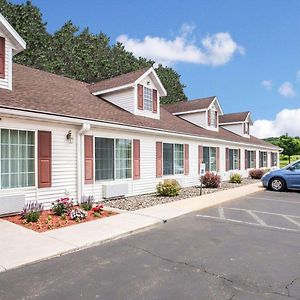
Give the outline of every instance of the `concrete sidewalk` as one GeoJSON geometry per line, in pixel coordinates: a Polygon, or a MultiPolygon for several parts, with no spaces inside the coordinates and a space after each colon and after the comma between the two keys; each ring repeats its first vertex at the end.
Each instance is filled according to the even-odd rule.
{"type": "Polygon", "coordinates": [[[102,219],[58,229],[42,233],[38,233],[4,220],[0,220],[0,271],[4,271],[10,269],[29,263],[45,259],[66,253],[121,237],[136,232],[140,231],[155,225],[160,224],[167,220],[195,211],[212,206],[250,194],[262,190],[260,183],[249,185],[210,194],[168,203],[138,210],[133,212],[123,212],[117,215],[102,219]]]}

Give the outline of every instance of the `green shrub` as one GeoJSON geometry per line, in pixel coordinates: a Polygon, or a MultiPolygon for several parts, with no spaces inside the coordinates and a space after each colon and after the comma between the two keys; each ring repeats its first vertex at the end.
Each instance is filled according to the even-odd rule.
{"type": "Polygon", "coordinates": [[[242,182],[242,178],[240,174],[236,173],[234,173],[230,175],[230,177],[229,182],[232,183],[236,183],[240,184],[242,182]]]}
{"type": "Polygon", "coordinates": [[[73,206],[73,204],[72,200],[67,197],[65,198],[61,198],[52,203],[51,211],[56,215],[58,216],[65,215],[69,213],[73,206]]]}
{"type": "Polygon", "coordinates": [[[221,181],[221,177],[218,175],[211,172],[206,172],[204,176],[202,178],[202,182],[206,189],[207,188],[218,188],[220,185],[221,181]]]}
{"type": "Polygon", "coordinates": [[[32,211],[30,212],[29,212],[24,215],[24,220],[25,218],[27,222],[36,222],[38,221],[40,216],[40,212],[38,211],[32,211]]]}
{"type": "Polygon", "coordinates": [[[82,209],[87,210],[85,211],[90,211],[92,208],[92,203],[88,203],[87,202],[83,203],[80,205],[82,209]]]}
{"type": "Polygon", "coordinates": [[[92,196],[82,196],[81,201],[81,208],[87,211],[90,211],[91,210],[93,206],[93,202],[95,201],[94,196],[90,195],[92,196]]]}
{"type": "Polygon", "coordinates": [[[181,188],[180,184],[174,179],[167,179],[162,182],[160,182],[157,186],[157,193],[159,196],[163,196],[172,197],[179,195],[181,188]]]}

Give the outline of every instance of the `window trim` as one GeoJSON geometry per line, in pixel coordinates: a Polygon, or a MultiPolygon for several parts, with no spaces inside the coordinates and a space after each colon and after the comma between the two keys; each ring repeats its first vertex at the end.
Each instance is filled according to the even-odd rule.
{"type": "Polygon", "coordinates": [[[213,172],[217,173],[218,172],[217,169],[217,146],[204,146],[203,144],[203,154],[202,161],[204,164],[204,148],[208,148],[209,150],[209,167],[207,171],[205,172],[213,172]],[[210,158],[211,148],[215,148],[215,160],[216,160],[215,162],[216,168],[215,170],[211,170],[211,165],[210,158]]]}
{"type": "Polygon", "coordinates": [[[133,180],[133,138],[114,137],[114,138],[107,136],[102,136],[94,135],[93,144],[94,142],[94,183],[103,182],[113,182],[128,181],[133,180]],[[96,138],[113,139],[114,141],[114,166],[113,174],[114,178],[112,179],[96,179],[96,148],[95,150],[96,144],[96,138]],[[115,161],[116,157],[115,153],[116,149],[116,141],[117,139],[130,140],[131,142],[131,177],[125,178],[116,178],[116,174],[115,161]]]}
{"type": "Polygon", "coordinates": [[[175,176],[188,176],[184,174],[184,169],[185,163],[184,159],[185,155],[185,149],[184,145],[186,144],[176,143],[162,142],[162,177],[175,176]],[[164,174],[164,156],[163,154],[164,144],[170,144],[172,145],[173,157],[173,174],[164,174]],[[183,147],[183,172],[181,173],[175,173],[175,144],[182,145],[183,147]]]}
{"type": "Polygon", "coordinates": [[[228,151],[228,171],[238,171],[239,169],[239,158],[240,160],[239,153],[239,149],[237,148],[229,148],[228,151]],[[236,166],[234,166],[235,160],[234,161],[235,156],[234,153],[236,152],[237,154],[237,159],[236,163],[237,161],[237,165],[236,167],[238,168],[234,168],[236,166]],[[232,150],[232,166],[233,168],[232,167],[231,169],[230,160],[230,153],[232,150]]]}
{"type": "Polygon", "coordinates": [[[143,110],[146,111],[153,112],[153,89],[148,87],[144,85],[143,86],[143,110]],[[145,103],[148,101],[145,101],[145,97],[146,93],[145,91],[148,89],[150,91],[151,95],[151,109],[146,108],[145,105],[145,103]]]}
{"type": "MultiPolygon", "coordinates": [[[[6,188],[2,189],[1,183],[0,186],[0,194],[3,193],[7,192],[20,191],[25,191],[34,189],[38,189],[38,136],[37,134],[39,129],[34,129],[26,127],[17,127],[9,126],[5,125],[7,126],[0,127],[0,129],[14,130],[21,131],[29,131],[34,133],[34,137],[35,141],[34,148],[34,185],[30,186],[22,187],[6,188]]],[[[1,147],[0,149],[0,161],[1,159],[1,147]]],[[[0,169],[1,167],[1,160],[0,162],[0,169]]]]}

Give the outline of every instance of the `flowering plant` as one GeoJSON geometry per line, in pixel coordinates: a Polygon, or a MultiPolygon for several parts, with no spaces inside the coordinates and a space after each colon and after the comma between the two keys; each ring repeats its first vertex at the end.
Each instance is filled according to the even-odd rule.
{"type": "Polygon", "coordinates": [[[95,208],[94,206],[92,210],[94,211],[92,212],[96,212],[99,213],[103,211],[103,205],[101,204],[96,205],[95,208]]]}
{"type": "Polygon", "coordinates": [[[70,214],[69,215],[71,220],[81,220],[86,218],[87,216],[87,212],[81,209],[78,208],[76,209],[71,210],[70,214]]]}
{"type": "Polygon", "coordinates": [[[68,214],[71,209],[72,209],[73,205],[73,203],[71,199],[67,197],[63,198],[61,198],[52,203],[51,211],[56,215],[60,216],[64,214],[68,214]]]}

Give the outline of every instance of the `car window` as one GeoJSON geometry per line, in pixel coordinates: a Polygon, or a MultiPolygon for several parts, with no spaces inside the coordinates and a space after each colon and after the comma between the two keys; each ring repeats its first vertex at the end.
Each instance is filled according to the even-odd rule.
{"type": "Polygon", "coordinates": [[[295,168],[293,169],[300,170],[300,162],[298,162],[292,166],[295,168]]]}

